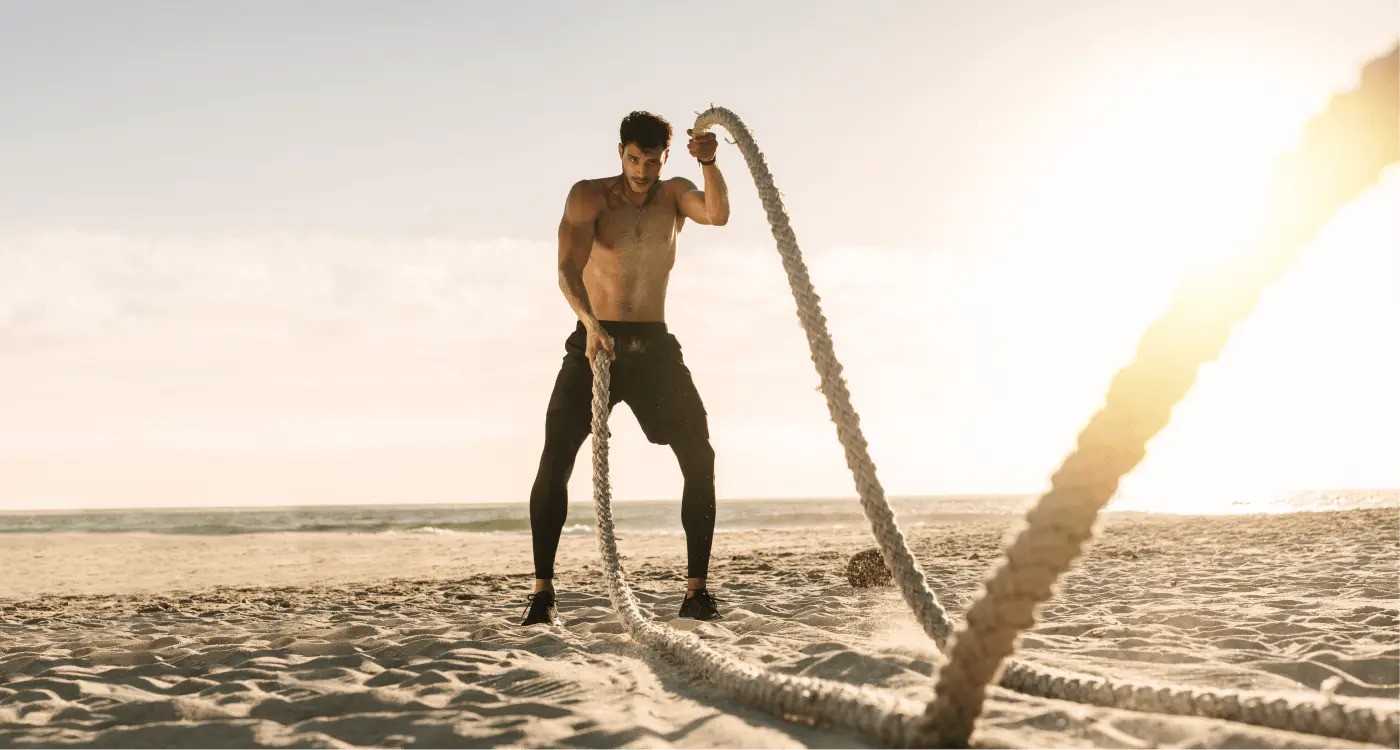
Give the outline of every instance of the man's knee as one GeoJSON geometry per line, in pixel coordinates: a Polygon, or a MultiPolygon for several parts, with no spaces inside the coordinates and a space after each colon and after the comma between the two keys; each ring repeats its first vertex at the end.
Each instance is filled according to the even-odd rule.
{"type": "Polygon", "coordinates": [[[587,411],[552,407],[547,411],[545,425],[545,444],[547,448],[553,446],[568,448],[570,445],[575,452],[590,433],[591,425],[587,411]]]}
{"type": "Polygon", "coordinates": [[[560,471],[567,476],[575,462],[578,452],[588,433],[584,431],[558,428],[547,429],[540,463],[541,473],[547,470],[560,471]]]}
{"type": "Polygon", "coordinates": [[[530,503],[532,524],[541,523],[562,527],[567,513],[567,485],[572,473],[581,440],[577,441],[564,437],[548,437],[542,450],[538,470],[531,492],[530,503]]]}
{"type": "Polygon", "coordinates": [[[709,439],[704,437],[699,437],[673,442],[672,448],[680,464],[683,473],[689,476],[692,472],[704,475],[713,475],[715,458],[715,453],[709,439]]]}

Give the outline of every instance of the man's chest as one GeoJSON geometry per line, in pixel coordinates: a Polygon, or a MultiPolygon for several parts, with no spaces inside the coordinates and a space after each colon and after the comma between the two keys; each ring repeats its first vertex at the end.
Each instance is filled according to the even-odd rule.
{"type": "Polygon", "coordinates": [[[678,215],[675,205],[666,201],[657,201],[644,207],[622,206],[610,207],[600,214],[596,227],[596,239],[599,244],[613,248],[631,247],[656,243],[670,245],[674,240],[678,222],[678,215]]]}

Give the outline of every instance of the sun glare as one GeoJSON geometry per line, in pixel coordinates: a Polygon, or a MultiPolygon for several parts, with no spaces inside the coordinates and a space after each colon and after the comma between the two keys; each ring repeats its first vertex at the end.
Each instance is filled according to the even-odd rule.
{"type": "MultiPolygon", "coordinates": [[[[1055,253],[1059,278],[1041,277],[1034,282],[1062,288],[1062,315],[1116,316],[1113,332],[1124,340],[1096,344],[1118,348],[1121,356],[1106,370],[1103,358],[1081,357],[1083,372],[1058,372],[1061,379],[1086,378],[1106,386],[1111,373],[1126,362],[1143,327],[1162,313],[1170,295],[1186,275],[1212,275],[1248,249],[1262,228],[1277,158],[1296,145],[1306,122],[1326,104],[1335,87],[1356,81],[1322,81],[1304,69],[1264,65],[1246,55],[1192,50],[1160,57],[1095,78],[1055,114],[1050,141],[1022,184],[1016,210],[1028,212],[1011,242],[1055,253]]],[[[1336,368],[1338,358],[1365,365],[1369,372],[1395,373],[1396,349],[1378,343],[1395,334],[1393,252],[1395,185],[1389,184],[1380,199],[1362,201],[1335,221],[1344,227],[1324,234],[1325,252],[1304,253],[1305,264],[1272,289],[1254,319],[1241,326],[1219,361],[1180,407],[1172,425],[1149,446],[1149,458],[1114,507],[1195,512],[1218,510],[1231,499],[1278,496],[1290,489],[1345,485],[1348,476],[1386,480],[1370,464],[1398,441],[1393,424],[1373,418],[1375,394],[1386,385],[1336,368]],[[1313,357],[1299,347],[1332,348],[1329,337],[1353,341],[1360,349],[1327,351],[1313,357]],[[1319,434],[1342,436],[1347,449],[1316,441],[1319,434]],[[1311,399],[1354,408],[1308,408],[1311,399]],[[1306,454],[1306,466],[1290,458],[1306,454]]]]}
{"type": "Polygon", "coordinates": [[[1192,51],[1163,57],[1110,75],[1089,88],[1062,113],[1057,146],[1043,176],[1042,195],[1056,195],[1092,210],[1096,226],[1086,228],[1085,251],[1116,255],[1130,253],[1135,260],[1174,274],[1208,269],[1242,249],[1257,230],[1265,205],[1272,169],[1278,155],[1295,143],[1303,123],[1325,100],[1307,96],[1287,70],[1271,69],[1243,58],[1192,51]]]}

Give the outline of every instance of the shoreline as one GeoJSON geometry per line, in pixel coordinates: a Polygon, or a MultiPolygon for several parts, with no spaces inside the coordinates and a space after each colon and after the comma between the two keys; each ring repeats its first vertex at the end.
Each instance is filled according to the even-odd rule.
{"type": "MultiPolygon", "coordinates": [[[[425,533],[395,530],[382,532],[322,531],[287,531],[222,534],[176,534],[135,531],[24,532],[0,534],[0,569],[11,573],[0,580],[0,603],[44,594],[133,593],[161,590],[197,590],[211,585],[240,586],[370,582],[389,579],[469,580],[480,576],[528,576],[532,567],[529,531],[425,533]]],[[[1238,516],[1102,513],[1085,557],[1121,554],[1124,543],[1157,529],[1193,529],[1205,533],[1226,524],[1254,528],[1316,524],[1386,526],[1400,534],[1400,508],[1255,514],[1238,516]]],[[[712,557],[714,570],[722,572],[728,562],[781,550],[790,557],[799,554],[810,539],[819,538],[824,547],[848,556],[876,544],[868,527],[717,530],[712,557]]],[[[1002,553],[1009,536],[1021,527],[1023,515],[901,524],[911,548],[920,559],[957,546],[975,546],[974,558],[989,567],[1002,553]]],[[[684,550],[672,542],[684,532],[629,529],[620,525],[616,531],[624,557],[674,558],[677,570],[684,568],[684,550]],[[641,545],[637,551],[627,549],[628,540],[641,545]]],[[[599,563],[595,534],[591,531],[562,534],[557,563],[561,579],[599,563]]]]}

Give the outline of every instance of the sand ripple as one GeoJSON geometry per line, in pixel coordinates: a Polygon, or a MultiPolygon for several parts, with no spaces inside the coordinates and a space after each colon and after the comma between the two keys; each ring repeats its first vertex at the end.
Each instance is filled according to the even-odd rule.
{"type": "MultiPolygon", "coordinates": [[[[625,636],[602,591],[574,571],[578,589],[561,592],[564,626],[517,628],[527,575],[490,573],[448,578],[381,579],[338,585],[209,587],[142,593],[46,595],[0,601],[0,745],[127,747],[529,746],[860,747],[859,739],[775,720],[692,682],[625,636]]],[[[1208,686],[1301,691],[1323,690],[1400,706],[1400,596],[1393,510],[1248,518],[1114,521],[1023,643],[1023,656],[1076,670],[1208,686]]],[[[844,581],[845,558],[868,544],[863,534],[754,532],[720,538],[713,572],[730,617],[714,624],[674,619],[679,597],[674,540],[627,540],[639,598],[653,616],[779,671],[875,685],[923,698],[931,691],[930,647],[891,589],[853,591],[844,581]]],[[[1127,713],[997,691],[977,739],[982,744],[1073,747],[1226,746],[1313,747],[1349,744],[1213,721],[1127,713]]],[[[911,537],[943,600],[955,610],[967,604],[998,550],[1006,525],[981,523],[920,527],[911,537]]]]}

